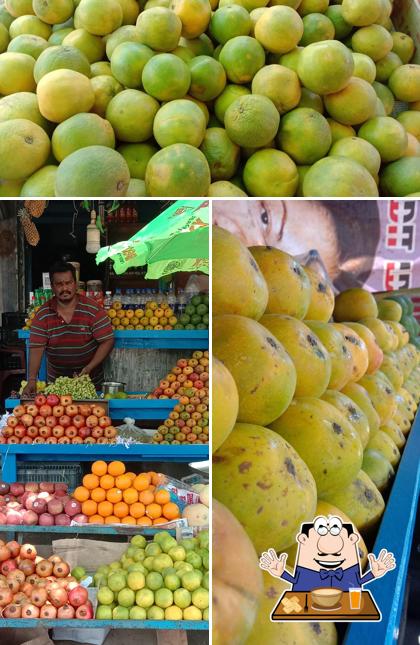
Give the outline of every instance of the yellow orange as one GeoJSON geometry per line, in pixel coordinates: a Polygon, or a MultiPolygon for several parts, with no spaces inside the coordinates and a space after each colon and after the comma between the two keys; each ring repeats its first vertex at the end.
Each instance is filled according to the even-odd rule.
{"type": "Polygon", "coordinates": [[[82,513],[90,517],[96,514],[97,512],[97,504],[95,501],[91,500],[86,500],[82,505],[82,513]]]}
{"type": "Polygon", "coordinates": [[[115,515],[111,515],[105,518],[105,524],[114,524],[119,523],[119,517],[118,519],[115,515]]]}
{"type": "Polygon", "coordinates": [[[106,498],[106,491],[102,488],[98,487],[100,488],[96,488],[91,491],[91,499],[98,503],[103,502],[106,498]]]}
{"type": "Polygon", "coordinates": [[[125,517],[129,514],[129,509],[128,505],[124,502],[119,502],[114,505],[114,514],[116,517],[121,519],[125,517]]]}
{"type": "Polygon", "coordinates": [[[159,504],[153,503],[146,505],[146,515],[151,518],[154,519],[161,517],[162,513],[162,508],[159,504]]]}
{"type": "Polygon", "coordinates": [[[92,464],[91,469],[92,473],[100,477],[106,474],[107,473],[107,469],[108,467],[106,462],[101,460],[97,460],[99,461],[96,461],[92,464]]]}
{"type": "Polygon", "coordinates": [[[118,502],[122,501],[123,497],[123,492],[119,489],[115,487],[107,491],[106,495],[106,499],[110,502],[114,504],[117,504],[118,502]]]}
{"type": "Polygon", "coordinates": [[[130,516],[127,516],[122,518],[121,523],[124,524],[136,525],[136,519],[130,516]]]}
{"type": "Polygon", "coordinates": [[[131,487],[123,491],[123,499],[126,503],[130,505],[133,504],[138,501],[139,492],[138,494],[138,492],[135,488],[131,487]]]}
{"type": "Polygon", "coordinates": [[[99,515],[105,518],[106,517],[112,516],[113,512],[113,505],[111,502],[107,501],[103,501],[99,503],[97,510],[99,515]]]}
{"type": "Polygon", "coordinates": [[[164,517],[158,517],[160,518],[155,518],[153,521],[153,525],[161,524],[165,524],[167,521],[164,517]]]}
{"type": "Polygon", "coordinates": [[[139,501],[146,505],[150,504],[154,502],[154,496],[153,492],[148,490],[145,490],[140,492],[139,497],[139,501]]]}
{"type": "Polygon", "coordinates": [[[125,474],[118,476],[115,481],[115,483],[116,487],[122,490],[128,489],[131,485],[132,481],[130,477],[126,474],[125,474]]]}
{"type": "Polygon", "coordinates": [[[100,487],[106,490],[108,490],[114,487],[115,483],[115,478],[108,474],[105,475],[103,475],[100,479],[100,487]]]}
{"type": "Polygon", "coordinates": [[[137,519],[137,525],[150,526],[153,524],[152,520],[148,517],[145,514],[144,516],[137,519]]]}
{"type": "Polygon", "coordinates": [[[155,494],[155,502],[159,504],[164,505],[170,502],[170,492],[164,489],[160,489],[162,490],[158,490],[155,494]]]}
{"type": "Polygon", "coordinates": [[[144,516],[145,512],[145,505],[140,502],[136,502],[132,504],[131,504],[129,509],[130,515],[134,518],[138,519],[144,516]]]}
{"type": "Polygon", "coordinates": [[[95,514],[89,517],[89,523],[94,524],[104,524],[104,518],[101,516],[97,514],[95,514]]]}
{"type": "Polygon", "coordinates": [[[150,483],[151,479],[147,473],[142,473],[137,476],[133,482],[133,486],[139,491],[143,491],[147,490],[150,483]]]}
{"type": "Polygon", "coordinates": [[[134,481],[137,476],[136,474],[130,471],[131,472],[127,472],[126,475],[130,477],[131,481],[134,481]]]}
{"type": "Polygon", "coordinates": [[[90,491],[84,486],[80,486],[75,489],[73,496],[74,498],[81,503],[89,499],[90,495],[90,491]]]}
{"type": "Polygon", "coordinates": [[[124,474],[126,469],[124,463],[120,461],[113,461],[108,464],[108,473],[114,477],[124,474]]]}
{"type": "Polygon", "coordinates": [[[83,481],[83,487],[84,485],[87,489],[92,490],[98,487],[99,485],[99,479],[97,475],[93,474],[88,474],[83,477],[82,483],[83,481]]]}
{"type": "Polygon", "coordinates": [[[179,507],[174,503],[173,502],[169,502],[164,505],[162,511],[163,516],[168,520],[172,520],[178,518],[180,515],[179,507]]]}

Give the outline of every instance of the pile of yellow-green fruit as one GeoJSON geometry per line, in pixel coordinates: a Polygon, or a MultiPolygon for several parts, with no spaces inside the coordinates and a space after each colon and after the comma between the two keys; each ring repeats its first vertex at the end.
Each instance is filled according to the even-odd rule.
{"type": "Polygon", "coordinates": [[[325,623],[312,633],[309,624],[271,624],[269,615],[286,583],[264,574],[265,592],[256,556],[270,548],[290,554],[288,564],[293,567],[296,550],[295,538],[302,522],[311,521],[318,514],[350,518],[362,537],[359,543],[362,565],[366,564],[367,553],[363,538],[372,537],[386,506],[382,494],[389,486],[399,461],[418,404],[420,387],[420,352],[409,340],[409,334],[400,322],[403,310],[397,301],[384,298],[377,302],[372,294],[360,288],[349,289],[335,297],[330,282],[312,268],[300,265],[292,256],[272,247],[245,247],[240,240],[223,228],[213,227],[213,473],[215,545],[214,593],[217,601],[213,616],[214,642],[248,643],[277,642],[281,631],[285,642],[336,643],[335,625],[325,623]],[[236,276],[235,290],[230,289],[226,276],[236,276]],[[242,609],[234,618],[228,608],[234,604],[242,609]],[[230,543],[228,533],[235,536],[230,543]]]}
{"type": "Polygon", "coordinates": [[[397,30],[392,21],[392,0],[134,0],[1,0],[0,15],[0,195],[4,196],[295,196],[406,196],[420,193],[420,66],[412,62],[415,46],[412,37],[397,30]],[[394,108],[395,100],[403,104],[397,117],[394,108]]]}

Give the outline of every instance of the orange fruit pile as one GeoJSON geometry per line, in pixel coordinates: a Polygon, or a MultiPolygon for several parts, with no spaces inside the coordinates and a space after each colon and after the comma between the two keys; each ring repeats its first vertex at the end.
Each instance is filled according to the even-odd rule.
{"type": "Polygon", "coordinates": [[[132,472],[127,472],[125,464],[119,460],[108,463],[104,461],[97,461],[92,464],[91,471],[83,477],[82,484],[75,489],[73,496],[82,506],[82,511],[89,519],[89,523],[96,524],[113,524],[117,523],[148,526],[165,523],[180,517],[180,510],[177,504],[171,501],[170,494],[166,489],[161,488],[163,476],[153,471],[136,474],[132,472]]]}

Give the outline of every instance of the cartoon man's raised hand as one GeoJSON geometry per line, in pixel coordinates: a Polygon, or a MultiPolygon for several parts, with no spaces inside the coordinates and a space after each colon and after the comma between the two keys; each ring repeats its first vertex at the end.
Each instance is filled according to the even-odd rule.
{"type": "Polygon", "coordinates": [[[382,577],[384,575],[389,571],[395,569],[396,565],[395,560],[393,554],[389,552],[385,549],[382,549],[379,554],[377,559],[373,554],[368,554],[370,564],[370,568],[373,575],[376,578],[382,577]]]}
{"type": "Polygon", "coordinates": [[[273,577],[280,578],[285,570],[286,562],[288,556],[286,553],[282,553],[278,559],[275,551],[272,547],[268,552],[263,552],[260,558],[259,564],[261,568],[269,572],[273,577]]]}

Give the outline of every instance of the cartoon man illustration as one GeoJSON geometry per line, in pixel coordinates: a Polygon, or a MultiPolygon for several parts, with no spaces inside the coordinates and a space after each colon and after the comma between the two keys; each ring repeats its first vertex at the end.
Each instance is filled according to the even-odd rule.
{"type": "Polygon", "coordinates": [[[351,588],[358,588],[374,579],[381,577],[396,567],[394,556],[383,548],[377,559],[373,554],[369,554],[370,570],[361,576],[359,554],[356,546],[359,538],[351,523],[343,523],[340,518],[333,516],[317,516],[312,523],[305,523],[301,525],[301,532],[297,535],[298,549],[294,574],[290,574],[285,570],[287,554],[283,553],[278,558],[273,548],[262,554],[260,561],[260,568],[266,570],[274,577],[281,578],[293,584],[292,590],[296,592],[307,592],[320,587],[333,587],[347,592],[351,588]]]}

